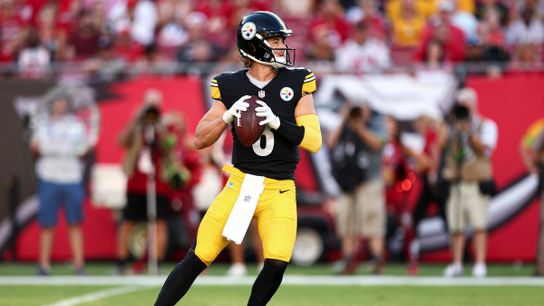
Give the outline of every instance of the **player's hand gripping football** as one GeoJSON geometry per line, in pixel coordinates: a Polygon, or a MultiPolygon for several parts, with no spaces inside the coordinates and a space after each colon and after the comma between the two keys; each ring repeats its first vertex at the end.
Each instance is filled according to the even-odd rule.
{"type": "Polygon", "coordinates": [[[240,111],[246,111],[248,106],[250,104],[244,101],[248,99],[252,96],[248,95],[244,95],[246,96],[243,96],[239,99],[223,114],[222,118],[227,124],[231,124],[234,120],[234,118],[240,118],[240,111]]]}
{"type": "Polygon", "coordinates": [[[272,129],[277,130],[280,126],[280,118],[274,114],[270,107],[264,102],[259,100],[258,99],[257,103],[262,106],[255,108],[256,114],[256,116],[260,117],[264,117],[264,119],[258,123],[260,124],[258,125],[267,125],[272,129]]]}

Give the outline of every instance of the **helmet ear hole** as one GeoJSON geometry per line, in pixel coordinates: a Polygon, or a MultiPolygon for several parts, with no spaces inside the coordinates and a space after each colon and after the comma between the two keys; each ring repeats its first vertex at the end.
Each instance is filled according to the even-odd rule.
{"type": "Polygon", "coordinates": [[[248,50],[246,50],[252,53],[256,53],[257,51],[257,49],[254,43],[250,42],[249,42],[247,46],[248,48],[248,50]]]}

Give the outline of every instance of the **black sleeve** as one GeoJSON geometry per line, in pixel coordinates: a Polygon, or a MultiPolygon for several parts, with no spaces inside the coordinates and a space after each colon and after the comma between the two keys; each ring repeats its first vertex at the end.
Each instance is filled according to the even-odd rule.
{"type": "Polygon", "coordinates": [[[284,120],[280,118],[280,126],[277,130],[278,133],[290,142],[296,145],[300,144],[304,136],[305,128],[302,126],[298,126],[286,120],[284,120]]]}

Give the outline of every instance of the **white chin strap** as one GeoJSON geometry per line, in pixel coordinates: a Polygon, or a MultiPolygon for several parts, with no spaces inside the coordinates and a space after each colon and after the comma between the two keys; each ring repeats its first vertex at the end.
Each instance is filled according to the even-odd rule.
{"type": "Polygon", "coordinates": [[[286,65],[287,64],[286,59],[286,57],[284,56],[275,56],[274,54],[275,61],[282,64],[286,65]]]}
{"type": "Polygon", "coordinates": [[[274,59],[274,61],[272,62],[265,62],[257,59],[253,56],[247,53],[242,50],[240,50],[241,54],[245,57],[250,59],[261,64],[267,65],[271,66],[275,68],[281,68],[287,66],[286,63],[286,58],[284,57],[276,57],[273,53],[274,59]]]}

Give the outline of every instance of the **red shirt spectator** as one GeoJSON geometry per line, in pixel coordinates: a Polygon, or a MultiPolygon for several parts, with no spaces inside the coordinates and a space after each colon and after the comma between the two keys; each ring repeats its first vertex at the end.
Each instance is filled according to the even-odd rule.
{"type": "Polygon", "coordinates": [[[24,6],[27,13],[25,14],[29,16],[29,21],[31,25],[36,26],[39,18],[40,13],[43,7],[49,3],[51,1],[47,0],[23,0],[18,2],[24,3],[24,6]]]}
{"type": "Polygon", "coordinates": [[[178,168],[185,169],[190,172],[190,176],[189,180],[185,182],[180,190],[183,192],[192,189],[192,187],[200,182],[202,167],[199,152],[194,148],[193,141],[193,137],[187,132],[186,125],[186,121],[184,117],[181,113],[167,113],[163,121],[166,129],[163,141],[163,147],[170,146],[169,153],[171,153],[170,157],[172,162],[177,164],[178,168]]]}
{"type": "Polygon", "coordinates": [[[144,53],[145,48],[133,40],[132,39],[128,31],[122,31],[124,32],[119,32],[115,39],[114,43],[115,53],[126,61],[135,62],[141,57],[144,53]]]}
{"type": "Polygon", "coordinates": [[[349,37],[350,31],[350,26],[344,17],[342,9],[337,0],[324,0],[320,5],[317,17],[312,20],[309,27],[309,37],[312,42],[316,39],[315,36],[316,31],[321,31],[325,28],[327,31],[329,39],[333,45],[339,46],[342,43],[349,37]]]}
{"type": "Polygon", "coordinates": [[[407,167],[405,157],[403,153],[402,144],[397,140],[391,140],[386,146],[384,150],[383,159],[384,170],[386,179],[386,186],[385,190],[386,194],[386,200],[387,210],[389,214],[399,214],[402,210],[403,198],[402,181],[407,171],[407,167]]]}
{"type": "Polygon", "coordinates": [[[431,19],[431,20],[427,25],[423,33],[421,42],[415,54],[416,61],[425,61],[425,55],[428,43],[434,38],[442,43],[444,54],[444,59],[449,62],[460,62],[464,60],[465,52],[465,36],[462,30],[451,23],[450,16],[454,8],[450,8],[446,6],[441,6],[438,15],[431,19]]]}
{"type": "Polygon", "coordinates": [[[79,9],[79,5],[77,1],[69,0],[58,0],[56,4],[56,20],[56,26],[61,29],[66,33],[71,32],[75,26],[75,23],[77,15],[77,10],[79,9]]]}
{"type": "MultiPolygon", "coordinates": [[[[144,151],[140,151],[136,165],[134,166],[133,173],[129,177],[127,183],[127,192],[138,194],[147,194],[147,186],[148,174],[143,171],[144,167],[141,167],[142,159],[146,157],[142,155],[144,151]]],[[[154,174],[156,187],[155,185],[157,195],[167,196],[171,193],[171,189],[166,182],[164,182],[161,175],[163,171],[162,155],[157,142],[157,145],[151,145],[151,158],[155,172],[154,174]]],[[[159,136],[156,132],[155,139],[159,136]]]]}
{"type": "Polygon", "coordinates": [[[98,44],[100,36],[100,31],[94,24],[91,13],[84,10],[80,12],[78,19],[78,26],[68,35],[68,44],[71,48],[68,55],[68,58],[73,58],[77,60],[84,59],[94,56],[98,50],[98,44]]]}
{"type": "Polygon", "coordinates": [[[228,1],[210,0],[205,1],[199,1],[194,10],[196,12],[200,12],[204,14],[208,19],[208,30],[211,32],[219,32],[224,30],[228,26],[234,11],[234,7],[228,1]]]}
{"type": "Polygon", "coordinates": [[[505,36],[500,23],[500,16],[498,11],[494,9],[487,9],[483,14],[483,20],[480,22],[477,33],[481,42],[481,43],[493,46],[503,47],[506,45],[505,40],[505,36]]]}
{"type": "Polygon", "coordinates": [[[375,15],[370,15],[364,18],[364,21],[370,23],[372,30],[371,35],[376,38],[381,40],[385,40],[386,36],[387,28],[384,20],[383,17],[377,14],[373,14],[375,15]]]}
{"type": "Polygon", "coordinates": [[[198,225],[194,216],[198,214],[195,204],[195,200],[193,196],[193,190],[196,185],[200,183],[203,169],[199,152],[194,148],[192,136],[187,133],[185,117],[180,113],[169,113],[164,116],[163,122],[167,130],[163,142],[163,147],[168,145],[169,149],[170,167],[174,167],[178,169],[178,173],[181,173],[180,177],[187,179],[178,181],[177,183],[183,182],[178,186],[174,186],[176,182],[170,183],[170,198],[172,206],[175,210],[180,212],[186,226],[186,230],[189,231],[191,237],[195,234],[198,225]]]}
{"type": "Polygon", "coordinates": [[[361,0],[357,1],[357,5],[347,10],[346,15],[346,20],[352,24],[356,24],[364,20],[372,25],[372,36],[378,39],[382,40],[386,40],[386,33],[387,29],[386,22],[383,16],[379,11],[374,0],[361,0]]]}
{"type": "Polygon", "coordinates": [[[9,1],[3,1],[0,5],[0,61],[5,62],[12,61],[19,48],[24,41],[25,31],[30,22],[32,15],[32,9],[23,3],[7,0],[9,1]]]}

